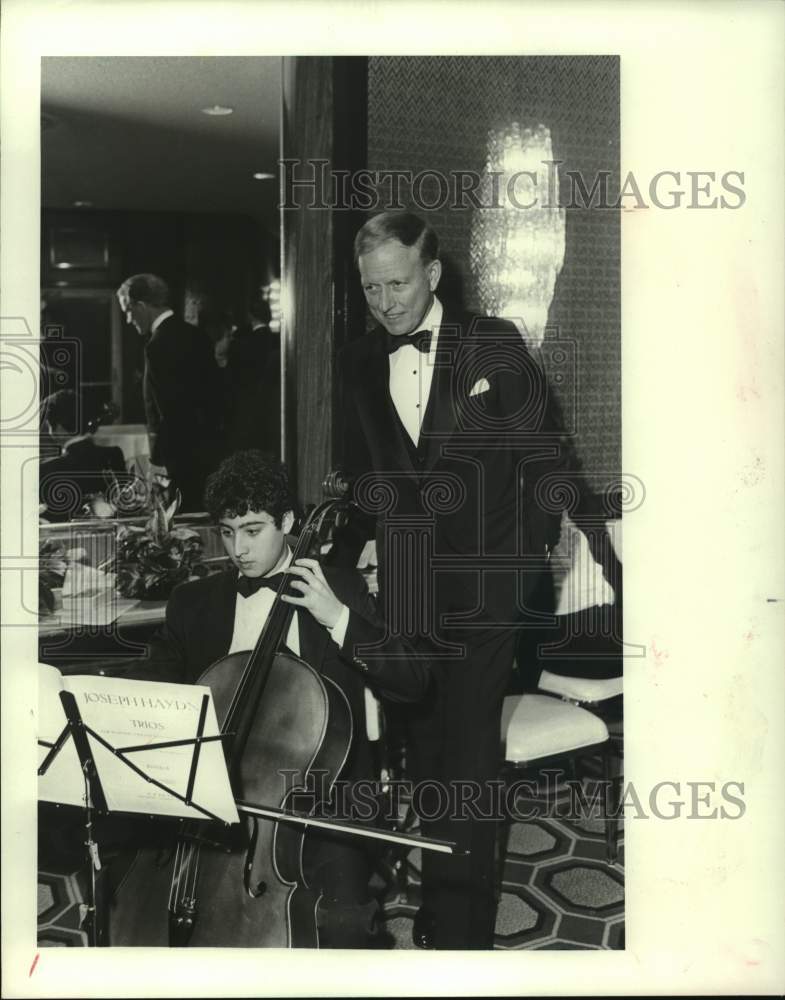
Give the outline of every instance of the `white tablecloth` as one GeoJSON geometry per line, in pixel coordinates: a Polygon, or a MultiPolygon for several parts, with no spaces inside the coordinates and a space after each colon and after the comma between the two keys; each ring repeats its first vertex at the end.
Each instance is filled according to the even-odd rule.
{"type": "MultiPolygon", "coordinates": [[[[562,533],[559,543],[553,551],[551,565],[556,593],[556,615],[566,615],[576,613],[590,607],[613,604],[615,597],[613,589],[605,579],[601,567],[593,558],[586,536],[573,522],[565,512],[562,518],[562,533]]],[[[621,521],[606,521],[611,545],[617,557],[621,562],[621,521]]]]}
{"type": "Polygon", "coordinates": [[[134,424],[120,425],[114,424],[99,427],[95,434],[95,443],[101,446],[109,447],[113,446],[120,447],[124,454],[127,466],[136,460],[146,459],[149,465],[149,445],[146,424],[134,424]]]}
{"type": "Polygon", "coordinates": [[[107,447],[113,446],[120,447],[124,454],[127,471],[133,473],[146,482],[150,482],[150,455],[146,424],[132,424],[122,425],[114,424],[99,427],[95,435],[96,444],[107,447]]]}

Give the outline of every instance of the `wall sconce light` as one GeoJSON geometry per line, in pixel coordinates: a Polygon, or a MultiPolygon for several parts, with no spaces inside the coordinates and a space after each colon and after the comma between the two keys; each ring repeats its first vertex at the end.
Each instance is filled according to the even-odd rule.
{"type": "Polygon", "coordinates": [[[264,297],[268,303],[271,313],[271,319],[269,324],[271,332],[280,332],[282,311],[281,300],[281,284],[279,279],[275,279],[262,288],[264,297]]]}
{"type": "Polygon", "coordinates": [[[486,169],[478,192],[481,208],[474,208],[471,232],[470,259],[480,305],[484,313],[509,319],[516,323],[529,347],[538,347],[542,342],[557,277],[563,265],[565,252],[565,210],[558,205],[559,189],[558,168],[554,162],[550,130],[540,123],[532,130],[513,122],[509,127],[489,130],[486,169]]]}

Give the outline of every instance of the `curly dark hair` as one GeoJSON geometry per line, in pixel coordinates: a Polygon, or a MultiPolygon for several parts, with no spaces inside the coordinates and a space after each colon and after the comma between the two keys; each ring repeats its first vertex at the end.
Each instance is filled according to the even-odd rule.
{"type": "Polygon", "coordinates": [[[288,511],[297,512],[296,501],[291,491],[286,466],[271,455],[258,450],[246,450],[236,452],[224,460],[213,474],[208,477],[205,493],[205,507],[216,522],[225,517],[241,517],[250,512],[264,512],[273,517],[276,527],[281,528],[283,515],[288,511]]]}

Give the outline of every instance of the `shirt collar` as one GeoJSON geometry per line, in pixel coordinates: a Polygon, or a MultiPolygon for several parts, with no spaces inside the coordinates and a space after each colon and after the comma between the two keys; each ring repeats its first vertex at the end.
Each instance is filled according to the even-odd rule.
{"type": "Polygon", "coordinates": [[[443,306],[439,299],[434,295],[431,305],[422,322],[416,329],[426,329],[431,330],[435,337],[438,333],[438,329],[441,324],[443,317],[443,306]]]}
{"type": "Polygon", "coordinates": [[[77,435],[66,440],[62,446],[62,452],[65,453],[71,446],[80,442],[88,439],[91,435],[87,433],[81,435],[77,435]]]}
{"type": "Polygon", "coordinates": [[[172,309],[168,309],[160,313],[152,323],[150,329],[151,334],[156,332],[159,326],[168,318],[174,314],[172,309]]]}

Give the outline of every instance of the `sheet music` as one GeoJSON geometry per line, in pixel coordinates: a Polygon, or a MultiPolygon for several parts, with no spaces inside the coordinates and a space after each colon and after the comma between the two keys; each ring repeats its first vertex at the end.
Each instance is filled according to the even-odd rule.
{"type": "MultiPolygon", "coordinates": [[[[124,760],[92,735],[88,737],[109,810],[206,819],[203,809],[230,824],[238,820],[220,741],[205,742],[201,747],[192,800],[200,809],[185,804],[166,789],[185,797],[191,771],[194,745],[133,750],[128,748],[196,738],[202,700],[209,687],[105,677],[82,676],[62,677],[56,668],[41,663],[39,697],[39,740],[53,745],[67,722],[58,694],[65,689],[74,695],[84,724],[113,748],[127,751],[124,760]],[[145,774],[166,788],[159,787],[146,779],[145,774]],[[137,774],[127,761],[143,773],[137,774]]],[[[68,740],[43,776],[39,777],[39,799],[74,805],[84,805],[84,780],[73,740],[68,740]]],[[[203,736],[216,736],[219,731],[214,706],[210,697],[203,736]]],[[[39,746],[39,768],[49,751],[48,746],[39,746]]]]}

